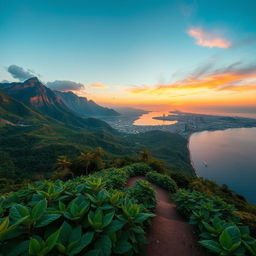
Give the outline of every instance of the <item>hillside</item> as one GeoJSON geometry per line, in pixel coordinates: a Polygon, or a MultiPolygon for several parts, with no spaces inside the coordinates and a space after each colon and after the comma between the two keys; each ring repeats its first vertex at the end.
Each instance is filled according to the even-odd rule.
{"type": "Polygon", "coordinates": [[[74,92],[68,91],[69,92],[54,91],[54,93],[60,97],[62,101],[66,104],[66,106],[76,113],[84,117],[89,116],[101,116],[105,117],[112,116],[118,116],[119,114],[118,112],[112,109],[106,108],[101,106],[97,104],[92,100],[89,100],[85,97],[80,97],[73,93],[74,92]]]}
{"type": "Polygon", "coordinates": [[[185,157],[188,153],[185,141],[178,135],[161,132],[151,132],[139,135],[132,135],[120,134],[104,122],[98,119],[88,118],[82,120],[83,127],[77,128],[71,125],[67,126],[66,123],[57,120],[49,116],[29,107],[7,95],[1,92],[0,103],[0,117],[1,121],[0,134],[0,151],[7,153],[22,176],[29,177],[31,173],[46,173],[52,170],[53,165],[59,155],[65,155],[72,157],[84,150],[97,147],[101,147],[111,156],[134,156],[141,150],[146,148],[152,151],[153,156],[166,161],[174,170],[180,169],[189,172],[193,172],[189,159],[185,157]],[[158,138],[162,138],[162,144],[156,144],[158,138]]]}
{"type": "Polygon", "coordinates": [[[66,124],[69,126],[88,129],[93,128],[101,128],[114,131],[109,125],[106,124],[106,123],[96,119],[89,119],[89,120],[82,118],[75,113],[67,107],[60,97],[56,95],[53,91],[45,86],[35,77],[33,77],[23,82],[15,83],[4,83],[0,84],[0,90],[31,108],[41,113],[66,124]]]}
{"type": "Polygon", "coordinates": [[[46,117],[28,107],[21,102],[20,102],[0,91],[0,111],[1,123],[3,124],[7,123],[15,125],[28,125],[41,123],[46,121],[46,117]]]}
{"type": "Polygon", "coordinates": [[[129,140],[139,146],[143,144],[143,147],[150,149],[154,157],[162,160],[167,163],[169,168],[173,170],[179,171],[183,171],[191,173],[194,173],[194,170],[190,163],[190,159],[189,152],[187,148],[187,140],[183,137],[181,135],[168,132],[159,131],[150,131],[149,132],[130,135],[128,137],[129,140]]]}
{"type": "MultiPolygon", "coordinates": [[[[194,182],[205,182],[194,176],[186,176],[179,173],[173,173],[169,176],[156,172],[145,163],[137,163],[121,168],[115,168],[103,169],[88,176],[80,176],[67,180],[44,180],[31,184],[16,192],[7,194],[1,197],[0,253],[7,256],[46,255],[88,255],[97,256],[126,255],[165,256],[168,251],[177,256],[200,256],[216,254],[221,255],[255,255],[256,249],[256,239],[251,235],[250,230],[254,226],[238,215],[235,207],[228,202],[229,191],[223,192],[222,197],[209,195],[193,187],[194,182]]],[[[222,190],[221,186],[216,184],[217,191],[222,190]]],[[[244,213],[249,213],[249,206],[244,213]]],[[[80,166],[82,170],[86,166],[80,166]]],[[[233,201],[237,203],[237,199],[233,201]]]]}

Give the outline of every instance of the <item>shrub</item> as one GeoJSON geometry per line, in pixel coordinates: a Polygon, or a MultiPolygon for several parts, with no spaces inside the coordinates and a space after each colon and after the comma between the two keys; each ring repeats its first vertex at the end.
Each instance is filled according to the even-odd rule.
{"type": "Polygon", "coordinates": [[[101,177],[105,180],[107,188],[110,189],[123,189],[125,186],[129,177],[129,172],[127,169],[123,168],[119,169],[115,168],[108,168],[95,173],[93,176],[100,177],[101,177]]]}
{"type": "Polygon", "coordinates": [[[114,187],[122,184],[116,181],[116,177],[109,183],[108,179],[110,173],[117,175],[123,175],[122,171],[113,170],[109,171],[106,170],[101,172],[102,178],[97,175],[92,175],[88,177],[82,176],[65,182],[61,181],[48,181],[38,182],[8,196],[0,198],[0,254],[8,256],[11,255],[34,255],[38,256],[51,255],[124,255],[131,255],[140,253],[141,246],[146,242],[145,237],[145,226],[149,219],[155,215],[146,210],[143,205],[135,204],[134,199],[127,197],[121,190],[107,190],[108,187],[114,187]]]}
{"type": "Polygon", "coordinates": [[[129,192],[130,196],[136,199],[137,203],[142,204],[147,208],[151,209],[156,207],[156,195],[155,191],[148,181],[142,180],[138,180],[133,187],[129,189],[129,192]]]}
{"type": "Polygon", "coordinates": [[[158,185],[164,189],[165,189],[170,192],[173,193],[177,191],[177,186],[174,180],[168,176],[166,175],[161,174],[152,171],[146,174],[146,177],[149,181],[154,183],[158,185]]]}
{"type": "Polygon", "coordinates": [[[166,173],[167,169],[165,162],[162,161],[158,159],[151,159],[147,162],[148,164],[152,169],[153,170],[160,173],[166,173]]]}
{"type": "Polygon", "coordinates": [[[168,173],[171,178],[175,181],[178,186],[178,187],[183,188],[189,188],[189,185],[193,179],[193,176],[184,172],[180,171],[181,172],[174,172],[172,171],[168,173]]]}
{"type": "Polygon", "coordinates": [[[250,236],[249,228],[244,226],[240,226],[240,220],[237,215],[234,206],[227,204],[224,200],[219,197],[210,197],[203,193],[196,191],[180,190],[176,193],[175,198],[176,206],[178,211],[190,220],[189,222],[197,227],[201,239],[199,243],[210,251],[222,255],[248,255],[249,252],[252,255],[256,255],[256,240],[250,236]]]}
{"type": "Polygon", "coordinates": [[[144,176],[149,172],[153,170],[145,163],[136,163],[134,164],[133,164],[129,166],[130,168],[130,177],[139,176],[144,176]]]}
{"type": "Polygon", "coordinates": [[[255,214],[250,213],[241,211],[237,211],[237,213],[240,219],[242,224],[250,227],[251,234],[254,236],[256,236],[256,218],[255,214]]]}

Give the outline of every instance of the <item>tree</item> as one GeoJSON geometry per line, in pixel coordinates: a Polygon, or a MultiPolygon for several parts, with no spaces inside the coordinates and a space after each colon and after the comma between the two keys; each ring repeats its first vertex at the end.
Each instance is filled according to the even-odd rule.
{"type": "Polygon", "coordinates": [[[67,177],[71,176],[73,179],[74,175],[70,168],[72,164],[72,163],[67,156],[59,156],[57,159],[57,164],[56,162],[55,169],[58,171],[54,174],[54,178],[66,179],[67,177]]]}
{"type": "Polygon", "coordinates": [[[152,158],[150,151],[146,149],[145,149],[141,151],[140,151],[138,156],[138,160],[140,161],[147,162],[152,158]]]}
{"type": "Polygon", "coordinates": [[[88,175],[89,171],[89,167],[92,162],[93,158],[94,158],[94,154],[90,151],[86,151],[88,152],[81,152],[79,159],[83,166],[84,166],[85,170],[85,175],[88,175]]]}
{"type": "Polygon", "coordinates": [[[101,158],[105,155],[105,151],[102,149],[104,148],[98,147],[96,148],[94,153],[95,157],[101,158]]]}
{"type": "Polygon", "coordinates": [[[16,177],[16,174],[18,170],[18,169],[13,162],[12,158],[7,153],[3,152],[0,151],[0,178],[13,179],[17,178],[16,177]]]}

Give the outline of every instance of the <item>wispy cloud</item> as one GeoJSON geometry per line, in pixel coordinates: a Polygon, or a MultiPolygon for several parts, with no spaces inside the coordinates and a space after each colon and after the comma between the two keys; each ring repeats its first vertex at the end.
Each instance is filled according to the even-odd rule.
{"type": "Polygon", "coordinates": [[[145,85],[138,87],[133,87],[128,89],[128,91],[134,94],[151,94],[158,95],[167,94],[172,95],[173,91],[174,92],[185,90],[189,90],[189,93],[186,93],[186,95],[196,93],[195,90],[204,90],[227,91],[241,91],[256,90],[256,65],[252,65],[245,67],[241,67],[241,62],[237,62],[221,69],[213,70],[212,66],[210,65],[204,67],[198,68],[188,76],[181,80],[168,84],[160,84],[151,86],[149,85],[145,85]]]}
{"type": "Polygon", "coordinates": [[[54,90],[65,91],[73,91],[80,90],[84,88],[84,86],[83,84],[72,81],[64,80],[56,80],[52,82],[48,82],[47,81],[46,86],[54,90]]]}
{"type": "Polygon", "coordinates": [[[204,30],[201,28],[195,27],[188,30],[187,33],[195,39],[196,39],[196,44],[204,47],[214,48],[212,47],[225,48],[230,48],[232,45],[232,43],[226,39],[217,34],[215,33],[217,32],[211,32],[213,33],[204,30]]]}
{"type": "Polygon", "coordinates": [[[95,84],[91,84],[90,87],[95,88],[102,88],[100,89],[108,88],[108,86],[100,83],[93,83],[95,84]]]}
{"type": "Polygon", "coordinates": [[[29,69],[25,70],[25,69],[17,65],[13,65],[15,64],[11,65],[7,68],[7,71],[11,74],[13,78],[20,80],[18,81],[23,81],[35,76],[39,76],[41,75],[37,74],[33,71],[29,69]]]}

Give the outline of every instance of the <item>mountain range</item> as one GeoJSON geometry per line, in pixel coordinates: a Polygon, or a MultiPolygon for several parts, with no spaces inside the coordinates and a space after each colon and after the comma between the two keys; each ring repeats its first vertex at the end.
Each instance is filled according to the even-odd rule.
{"type": "MultiPolygon", "coordinates": [[[[193,169],[190,163],[187,147],[187,140],[177,134],[172,134],[167,132],[157,131],[147,132],[143,134],[123,134],[114,129],[105,122],[97,118],[88,117],[83,117],[77,113],[86,108],[87,104],[103,111],[104,108],[92,102],[77,96],[72,93],[63,93],[55,92],[45,86],[36,78],[31,78],[24,82],[12,83],[4,83],[0,84],[0,152],[4,153],[9,165],[9,162],[18,169],[18,177],[26,176],[51,171],[57,157],[61,155],[66,155],[71,158],[76,156],[82,151],[98,147],[102,147],[111,157],[128,156],[134,156],[141,150],[146,148],[151,151],[153,156],[163,160],[167,160],[168,165],[173,169],[183,170],[193,173],[193,169]],[[72,109],[69,107],[72,103],[72,109]],[[71,99],[75,99],[73,103],[71,99]]],[[[111,109],[105,109],[107,114],[111,113],[116,114],[111,109]]],[[[1,158],[0,162],[5,161],[1,158]]]]}
{"type": "Polygon", "coordinates": [[[90,119],[89,123],[87,118],[83,118],[82,116],[93,116],[101,114],[104,115],[118,115],[118,113],[113,110],[106,108],[102,107],[98,105],[92,101],[89,101],[85,98],[76,96],[73,92],[65,92],[65,93],[54,91],[44,85],[35,77],[33,77],[23,82],[7,83],[0,83],[0,90],[20,102],[21,102],[32,109],[64,123],[71,126],[86,128],[92,124],[96,126],[102,125],[106,128],[112,129],[107,124],[97,119],[90,119]]]}
{"type": "Polygon", "coordinates": [[[92,100],[89,100],[85,97],[80,97],[73,93],[74,92],[68,91],[69,92],[54,91],[55,94],[60,97],[63,102],[73,111],[78,114],[82,116],[94,116],[96,117],[117,116],[120,114],[119,113],[112,109],[106,108],[101,106],[97,104],[92,100]]]}

